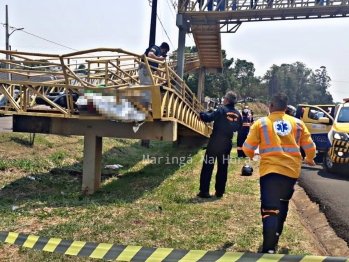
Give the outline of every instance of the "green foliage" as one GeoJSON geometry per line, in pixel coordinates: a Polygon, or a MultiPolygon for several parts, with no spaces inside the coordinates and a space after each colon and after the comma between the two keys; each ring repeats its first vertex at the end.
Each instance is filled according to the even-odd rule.
{"type": "Polygon", "coordinates": [[[41,60],[24,60],[22,63],[22,65],[26,67],[25,69],[30,70],[34,70],[45,71],[50,70],[50,66],[49,68],[48,65],[51,63],[49,61],[44,59],[39,59],[41,60]],[[47,67],[45,68],[46,65],[47,67]]]}
{"type": "MultiPolygon", "coordinates": [[[[234,62],[234,58],[228,59],[226,58],[226,54],[225,50],[222,50],[223,62],[223,74],[206,74],[205,79],[205,95],[212,97],[220,97],[228,90],[237,90],[238,84],[233,74],[233,70],[232,66],[234,62]]],[[[198,73],[192,73],[188,74],[184,74],[184,79],[191,90],[195,93],[197,93],[198,79],[198,73]]],[[[196,47],[188,48],[184,50],[190,50],[190,52],[196,52],[196,47]]]]}
{"type": "Polygon", "coordinates": [[[330,78],[327,74],[326,67],[322,67],[314,72],[311,69],[307,68],[305,64],[300,62],[297,62],[292,64],[282,64],[281,66],[273,65],[266,73],[263,79],[267,85],[269,95],[278,92],[283,92],[287,94],[289,98],[289,103],[295,105],[300,103],[317,104],[333,103],[332,95],[327,91],[330,86],[330,78]]]}
{"type": "MultiPolygon", "coordinates": [[[[255,76],[255,69],[253,63],[242,59],[227,58],[226,51],[222,49],[223,65],[223,73],[219,74],[205,74],[204,89],[205,96],[214,97],[222,97],[227,90],[233,90],[238,94],[239,98],[251,97],[256,99],[261,102],[266,102],[270,100],[271,95],[278,92],[285,92],[289,97],[290,104],[296,105],[300,103],[317,104],[333,103],[332,95],[328,91],[331,79],[328,75],[325,65],[314,71],[301,62],[297,62],[290,64],[272,65],[269,70],[265,73],[263,77],[255,76]]],[[[184,79],[191,90],[197,94],[198,80],[198,72],[184,74],[184,79]]],[[[185,52],[190,53],[197,52],[196,47],[185,47],[185,52]]]]}

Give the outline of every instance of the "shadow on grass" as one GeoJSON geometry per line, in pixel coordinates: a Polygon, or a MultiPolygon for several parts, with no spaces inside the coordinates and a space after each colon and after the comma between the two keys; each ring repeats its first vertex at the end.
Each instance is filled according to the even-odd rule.
{"type": "Polygon", "coordinates": [[[283,247],[283,248],[278,249],[277,252],[279,254],[289,254],[290,253],[290,249],[288,248],[283,247]]]}
{"type": "Polygon", "coordinates": [[[229,248],[234,246],[234,243],[232,242],[228,242],[224,243],[224,245],[217,251],[223,251],[227,252],[229,248]]]}
{"type": "MultiPolygon", "coordinates": [[[[171,176],[180,168],[180,164],[191,155],[196,154],[201,147],[189,149],[183,145],[173,149],[171,142],[152,141],[152,146],[148,149],[141,147],[139,142],[132,144],[128,147],[113,147],[108,151],[103,153],[102,162],[101,189],[92,195],[85,195],[81,192],[82,176],[82,162],[74,164],[51,169],[49,173],[41,173],[29,174],[6,185],[0,190],[0,200],[2,204],[2,208],[10,209],[14,206],[22,207],[25,209],[49,207],[76,206],[103,205],[108,205],[112,203],[129,203],[134,201],[158,187],[165,179],[171,176]],[[124,168],[116,169],[106,169],[104,165],[119,164],[124,168]],[[148,160],[156,162],[154,163],[141,164],[148,160]]],[[[56,160],[62,162],[62,158],[56,160]]]]}
{"type": "Polygon", "coordinates": [[[11,137],[10,140],[23,146],[29,147],[33,147],[35,138],[35,134],[32,134],[28,135],[28,140],[17,137],[11,137]]]}
{"type": "MultiPolygon", "coordinates": [[[[278,248],[277,246],[276,250],[276,254],[280,254],[287,255],[289,254],[291,250],[288,248],[284,247],[278,248]]],[[[260,243],[258,250],[258,252],[262,250],[263,249],[263,245],[261,244],[260,243]]],[[[298,259],[297,261],[299,261],[298,259]]]]}
{"type": "Polygon", "coordinates": [[[213,194],[211,198],[204,198],[194,197],[189,199],[188,202],[192,204],[202,204],[208,202],[214,202],[219,200],[222,199],[215,196],[213,194]]]}

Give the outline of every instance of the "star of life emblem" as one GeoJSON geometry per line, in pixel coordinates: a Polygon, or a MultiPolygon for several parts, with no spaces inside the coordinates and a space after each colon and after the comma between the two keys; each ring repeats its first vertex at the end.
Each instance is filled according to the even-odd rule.
{"type": "Polygon", "coordinates": [[[282,120],[282,119],[274,122],[273,125],[274,131],[275,131],[277,135],[281,136],[285,136],[291,133],[292,129],[292,126],[290,122],[286,120],[282,120]]]}

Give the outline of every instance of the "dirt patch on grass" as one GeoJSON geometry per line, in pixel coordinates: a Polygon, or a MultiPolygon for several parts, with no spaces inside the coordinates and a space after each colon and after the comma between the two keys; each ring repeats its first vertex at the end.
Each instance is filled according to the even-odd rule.
{"type": "Polygon", "coordinates": [[[304,189],[297,185],[294,196],[292,200],[292,205],[297,211],[305,228],[308,230],[310,236],[316,241],[313,242],[317,243],[317,247],[322,255],[328,256],[345,257],[349,257],[349,249],[346,242],[342,239],[338,237],[334,231],[330,226],[324,214],[319,210],[319,206],[311,201],[304,190],[304,189]]]}

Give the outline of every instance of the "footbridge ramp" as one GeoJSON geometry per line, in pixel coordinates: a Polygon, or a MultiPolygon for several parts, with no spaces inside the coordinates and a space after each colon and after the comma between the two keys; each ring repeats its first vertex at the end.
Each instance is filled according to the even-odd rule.
{"type": "MultiPolygon", "coordinates": [[[[0,59],[5,68],[0,68],[0,114],[13,115],[13,132],[39,133],[65,135],[80,135],[85,137],[83,176],[83,191],[92,193],[100,187],[100,168],[102,141],[102,137],[111,137],[169,141],[178,142],[202,142],[207,140],[211,133],[212,127],[198,119],[198,113],[204,109],[194,94],[176,73],[176,54],[170,54],[168,62],[160,62],[157,68],[150,66],[149,61],[159,62],[143,56],[121,49],[100,48],[60,55],[7,51],[0,51],[12,59],[0,59]],[[152,85],[140,85],[138,72],[140,65],[145,67],[151,77],[152,85]]],[[[185,70],[190,71],[197,69],[200,65],[198,54],[187,54],[185,58],[185,70]]]]}
{"type": "MultiPolygon", "coordinates": [[[[197,114],[203,109],[195,95],[175,72],[176,64],[176,54],[171,55],[169,62],[160,62],[158,68],[152,68],[149,64],[150,58],[119,49],[100,48],[62,55],[48,54],[37,54],[21,52],[0,51],[11,56],[12,60],[1,60],[8,65],[0,70],[0,114],[8,114],[31,117],[47,117],[54,121],[61,123],[70,119],[95,121],[112,120],[116,123],[126,123],[137,125],[144,122],[151,123],[158,122],[162,123],[171,122],[184,127],[184,129],[179,129],[179,134],[174,131],[172,135],[153,136],[144,132],[135,133],[142,139],[175,140],[182,130],[188,129],[184,135],[203,136],[208,138],[211,129],[209,125],[205,124],[197,119],[197,114]],[[138,69],[140,65],[145,66],[151,77],[152,85],[144,86],[139,84],[138,69]]],[[[197,54],[186,54],[185,71],[192,71],[201,66],[197,54]]],[[[34,127],[31,128],[15,124],[15,131],[26,132],[41,132],[34,127]]],[[[50,128],[49,133],[56,133],[61,131],[50,128]]]]}

